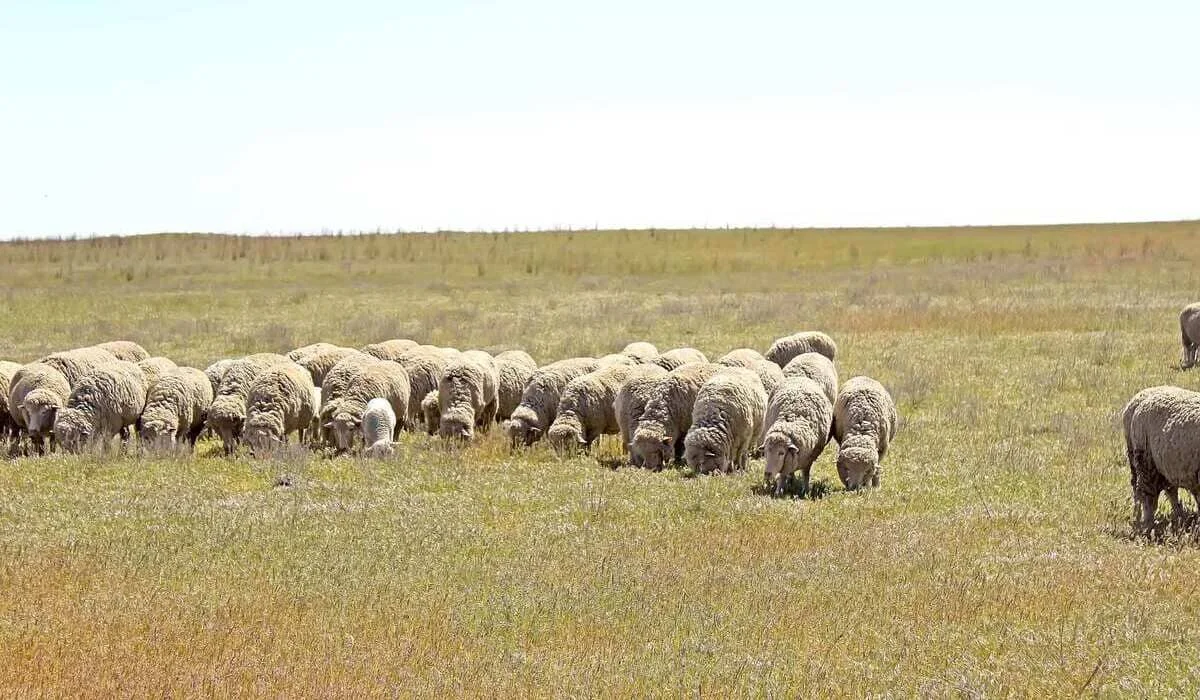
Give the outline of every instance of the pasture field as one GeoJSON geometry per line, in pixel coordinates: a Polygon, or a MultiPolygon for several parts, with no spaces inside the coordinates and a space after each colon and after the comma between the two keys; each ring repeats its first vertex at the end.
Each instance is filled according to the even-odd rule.
{"type": "MultiPolygon", "coordinates": [[[[451,451],[424,435],[406,435],[393,462],[317,458],[295,449],[271,461],[219,458],[217,443],[203,443],[196,458],[91,457],[0,460],[0,694],[54,696],[270,695],[279,697],[470,696],[1193,696],[1200,692],[1200,551],[1185,534],[1150,541],[1131,538],[1129,481],[1116,414],[1135,390],[1166,382],[1197,389],[1200,373],[1179,372],[1178,310],[1200,295],[1200,222],[1056,227],[874,230],[747,230],[385,235],[272,239],[197,235],[0,244],[0,359],[28,361],[46,352],[122,337],[195,367],[250,351],[284,351],[317,339],[354,346],[397,336],[461,348],[525,348],[540,361],[617,351],[630,340],[697,347],[713,356],[799,330],[822,329],[837,338],[841,378],[868,373],[890,388],[903,419],[877,492],[846,493],[836,479],[831,446],[814,467],[820,499],[772,499],[760,494],[761,460],[746,474],[707,478],[606,468],[591,456],[559,461],[543,447],[513,455],[496,431],[467,449],[451,451]]],[[[616,457],[616,441],[606,439],[599,456],[616,457]]]]}

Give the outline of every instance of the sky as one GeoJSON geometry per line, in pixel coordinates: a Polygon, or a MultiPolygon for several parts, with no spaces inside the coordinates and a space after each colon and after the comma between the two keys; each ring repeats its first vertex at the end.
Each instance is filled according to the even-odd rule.
{"type": "Polygon", "coordinates": [[[1200,2],[854,0],[709,2],[698,0],[265,2],[146,0],[0,0],[0,237],[207,231],[256,234],[362,230],[509,229],[731,226],[873,226],[1042,223],[1200,218],[1200,2]]]}

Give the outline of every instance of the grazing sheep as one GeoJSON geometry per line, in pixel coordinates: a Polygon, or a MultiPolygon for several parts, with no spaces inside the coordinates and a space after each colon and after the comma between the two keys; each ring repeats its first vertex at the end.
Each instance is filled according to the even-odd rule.
{"type": "Polygon", "coordinates": [[[651,362],[670,371],[687,364],[708,363],[707,357],[701,352],[693,348],[676,348],[663,353],[654,358],[651,362]]]}
{"type": "Polygon", "coordinates": [[[742,368],[727,368],[712,376],[697,393],[692,415],[692,424],[685,438],[684,456],[688,465],[697,473],[728,472],[746,467],[752,450],[761,444],[768,396],[756,372],[742,368]]]}
{"type": "Polygon", "coordinates": [[[244,429],[246,416],[246,403],[252,383],[265,370],[275,365],[290,362],[285,356],[272,353],[258,353],[236,360],[228,367],[211,404],[206,421],[206,426],[222,440],[225,455],[231,455],[236,449],[244,429]]]}
{"type": "Polygon", "coordinates": [[[150,357],[150,353],[137,343],[132,341],[124,340],[118,340],[98,344],[94,346],[111,354],[117,359],[137,363],[150,357]]]}
{"type": "Polygon", "coordinates": [[[620,430],[615,407],[617,395],[623,384],[638,372],[636,365],[615,364],[604,367],[570,381],[563,390],[557,410],[557,414],[547,433],[547,440],[555,451],[563,455],[570,455],[577,449],[588,451],[596,439],[605,434],[617,434],[620,430]]]}
{"type": "Polygon", "coordinates": [[[295,362],[309,371],[311,378],[315,386],[323,386],[328,373],[339,363],[348,357],[363,355],[358,350],[334,346],[320,349],[304,356],[295,362]]]}
{"type": "Polygon", "coordinates": [[[189,446],[194,448],[196,441],[204,428],[208,409],[213,400],[213,393],[210,380],[204,372],[191,367],[179,367],[165,373],[155,381],[148,393],[145,407],[136,425],[139,436],[145,444],[162,447],[173,447],[186,439],[189,446]]]}
{"type": "Polygon", "coordinates": [[[718,372],[729,368],[718,365],[706,363],[685,365],[672,371],[656,385],[657,392],[650,396],[639,423],[634,430],[631,442],[631,458],[634,463],[656,471],[673,461],[678,462],[684,458],[684,439],[691,426],[691,419],[696,396],[701,386],[718,372]]]}
{"type": "Polygon", "coordinates": [[[379,398],[373,398],[368,403],[362,419],[362,433],[366,456],[374,458],[390,457],[394,453],[393,442],[398,431],[396,415],[391,403],[385,399],[379,398]]]}
{"type": "Polygon", "coordinates": [[[325,424],[331,421],[341,402],[342,397],[346,394],[354,380],[367,368],[383,362],[383,361],[365,354],[357,353],[346,357],[336,365],[327,373],[321,386],[322,390],[318,421],[321,428],[317,443],[334,446],[335,439],[332,430],[324,428],[325,424]]]}
{"type": "Polygon", "coordinates": [[[806,377],[812,380],[822,387],[831,403],[836,402],[838,387],[838,374],[833,361],[818,353],[809,352],[798,355],[788,362],[782,371],[785,378],[792,377],[806,377]]]}
{"type": "Polygon", "coordinates": [[[1181,368],[1186,370],[1194,366],[1200,359],[1200,302],[1187,305],[1181,312],[1179,318],[1182,340],[1182,353],[1181,368]]]}
{"type": "Polygon", "coordinates": [[[489,432],[498,409],[498,377],[494,358],[486,352],[473,350],[462,353],[448,363],[439,381],[438,390],[438,405],[440,410],[439,433],[441,437],[465,440],[472,439],[476,427],[485,433],[489,432]]]}
{"type": "Polygon", "coordinates": [[[643,341],[636,341],[628,344],[622,349],[621,354],[627,355],[639,364],[650,364],[659,354],[658,350],[653,344],[643,341]]]}
{"type": "Polygon", "coordinates": [[[152,389],[156,381],[165,374],[178,368],[175,362],[165,357],[151,357],[137,362],[137,364],[144,374],[147,390],[152,389]]]}
{"type": "Polygon", "coordinates": [[[318,408],[313,403],[314,398],[312,377],[308,371],[297,363],[286,361],[271,366],[259,373],[250,386],[246,401],[246,415],[242,438],[250,447],[252,454],[261,454],[287,442],[287,434],[296,431],[301,444],[318,408]]]}
{"type": "Polygon", "coordinates": [[[617,353],[613,353],[598,358],[597,363],[599,368],[602,368],[615,365],[624,365],[629,366],[637,364],[635,360],[627,355],[617,353]]]}
{"type": "Polygon", "coordinates": [[[458,354],[457,350],[429,345],[420,345],[404,353],[396,361],[407,371],[410,381],[409,405],[406,412],[406,424],[414,427],[422,423],[423,416],[421,406],[421,402],[430,391],[437,391],[443,373],[450,358],[458,354]]]}
{"type": "Polygon", "coordinates": [[[557,409],[563,391],[571,380],[596,370],[598,366],[596,358],[581,357],[557,361],[534,372],[523,392],[520,403],[504,426],[505,432],[514,448],[519,445],[530,446],[539,441],[557,416],[557,409]]]}
{"type": "Polygon", "coordinates": [[[299,363],[300,360],[323,351],[339,348],[340,346],[324,342],[317,342],[294,349],[286,354],[287,359],[299,363]]]}
{"type": "Polygon", "coordinates": [[[816,331],[794,333],[795,334],[777,339],[766,353],[765,358],[773,362],[783,369],[794,357],[807,352],[817,352],[832,360],[836,359],[837,346],[833,339],[825,333],[816,331]]]}
{"type": "Polygon", "coordinates": [[[407,339],[393,339],[367,345],[359,349],[363,353],[382,360],[395,361],[402,355],[409,350],[418,346],[417,342],[407,339]]]}
{"type": "Polygon", "coordinates": [[[1130,468],[1135,522],[1143,531],[1151,529],[1160,493],[1166,491],[1176,520],[1185,515],[1176,491],[1184,487],[1195,497],[1200,495],[1200,481],[1196,466],[1196,456],[1200,451],[1200,393],[1172,386],[1156,386],[1139,391],[1123,409],[1122,416],[1127,458],[1130,468]]]}
{"type": "Polygon", "coordinates": [[[12,377],[23,366],[19,363],[4,361],[0,361],[0,440],[15,439],[19,431],[19,427],[15,420],[10,414],[8,404],[12,377]]]}
{"type": "Polygon", "coordinates": [[[623,450],[630,455],[631,461],[635,466],[643,466],[642,460],[633,455],[632,444],[633,434],[639,425],[650,399],[659,393],[659,387],[668,375],[667,371],[661,367],[651,364],[639,365],[637,369],[618,391],[614,406],[623,450]]]}
{"type": "MultiPolygon", "coordinates": [[[[340,452],[353,449],[355,437],[360,433],[361,425],[368,404],[372,399],[381,398],[387,401],[398,415],[404,415],[409,403],[410,382],[406,372],[399,364],[388,361],[378,361],[367,366],[351,380],[346,392],[340,396],[336,408],[323,427],[332,431],[336,447],[340,452]]],[[[399,434],[393,434],[392,439],[397,439],[399,434]]],[[[403,426],[395,425],[396,430],[403,426]]]]}
{"type": "Polygon", "coordinates": [[[765,359],[762,354],[755,350],[748,348],[739,348],[731,351],[715,361],[715,364],[732,367],[752,368],[754,362],[765,359]]]}
{"type": "Polygon", "coordinates": [[[208,366],[204,371],[211,384],[214,396],[228,368],[236,361],[232,359],[221,359],[208,366]]]}
{"type": "Polygon", "coordinates": [[[749,369],[757,374],[762,382],[769,397],[784,380],[784,376],[781,368],[776,364],[763,359],[761,360],[753,361],[747,369],[749,369]]]}
{"type": "Polygon", "coordinates": [[[811,466],[820,455],[829,440],[833,421],[833,405],[821,386],[807,376],[788,377],[770,398],[765,417],[766,429],[762,445],[766,460],[765,477],[768,484],[772,486],[775,495],[782,495],[797,471],[801,474],[801,493],[806,494],[809,488],[811,466]]]}
{"type": "Polygon", "coordinates": [[[85,347],[51,354],[37,361],[52,366],[63,374],[72,388],[86,374],[102,366],[118,361],[112,353],[97,347],[85,347]]]}
{"type": "Polygon", "coordinates": [[[30,438],[37,455],[45,452],[45,440],[48,436],[53,440],[52,430],[58,411],[66,405],[72,390],[64,374],[54,367],[43,363],[33,363],[23,366],[15,372],[11,380],[7,401],[9,413],[19,430],[23,430],[30,438]]]}
{"type": "Polygon", "coordinates": [[[498,395],[497,422],[507,421],[519,404],[526,385],[538,367],[536,363],[528,353],[520,350],[510,350],[499,354],[495,357],[498,379],[497,391],[498,395]]]}
{"type": "Polygon", "coordinates": [[[66,451],[76,454],[95,442],[105,447],[110,439],[119,434],[124,439],[128,438],[128,428],[135,425],[145,406],[147,391],[143,379],[135,364],[114,362],[94,369],[81,377],[72,391],[66,405],[57,412],[53,430],[56,442],[66,451]]]}
{"type": "Polygon", "coordinates": [[[839,392],[834,407],[833,433],[839,444],[837,467],[839,477],[846,488],[852,490],[869,485],[875,488],[879,485],[882,473],[881,463],[897,430],[898,415],[892,397],[878,381],[864,376],[857,376],[846,381],[839,392]]]}
{"type": "Polygon", "coordinates": [[[429,392],[421,402],[421,408],[425,429],[428,435],[436,435],[440,426],[440,415],[439,392],[435,390],[429,392]]]}

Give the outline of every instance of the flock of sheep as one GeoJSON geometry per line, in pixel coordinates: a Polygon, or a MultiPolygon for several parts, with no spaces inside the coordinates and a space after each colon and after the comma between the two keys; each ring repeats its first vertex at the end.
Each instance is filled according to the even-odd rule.
{"type": "Polygon", "coordinates": [[[191,449],[206,430],[220,439],[227,455],[245,444],[254,455],[266,454],[297,434],[299,442],[340,452],[359,450],[374,458],[390,455],[402,429],[423,430],[453,441],[469,441],[498,422],[515,449],[545,440],[559,455],[588,450],[601,435],[616,434],[632,465],[656,470],[683,461],[698,474],[745,468],[751,456],[765,456],[767,481],[777,495],[786,491],[797,474],[801,493],[808,491],[811,466],[831,439],[838,441],[837,472],[847,489],[880,485],[882,460],[897,429],[897,408],[883,385],[867,377],[854,377],[839,387],[834,341],[822,332],[801,332],[776,340],[764,355],[750,348],[737,349],[712,362],[697,349],[679,348],[660,353],[652,344],[638,341],[611,355],[562,359],[541,367],[524,351],[489,353],[423,345],[407,339],[390,340],[356,349],[317,342],[286,354],[262,353],[217,361],[203,371],[151,355],[134,341],[117,341],[55,353],[28,364],[0,363],[0,438],[9,437],[11,454],[42,454],[57,447],[68,452],[107,448],[118,435],[128,444],[134,430],[145,447],[191,449]]]}

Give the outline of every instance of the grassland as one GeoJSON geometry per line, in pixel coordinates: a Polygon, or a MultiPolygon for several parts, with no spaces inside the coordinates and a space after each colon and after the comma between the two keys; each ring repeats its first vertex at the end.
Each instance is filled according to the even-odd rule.
{"type": "Polygon", "coordinates": [[[272,462],[222,459],[208,443],[198,459],[64,458],[0,461],[0,693],[5,695],[542,696],[1049,695],[1196,696],[1200,552],[1186,536],[1151,542],[1131,539],[1128,476],[1113,415],[1136,389],[1163,382],[1198,388],[1200,374],[1178,372],[1177,312],[1200,288],[1200,223],[1001,229],[672,231],[422,235],[265,239],[175,236],[0,244],[0,358],[26,361],[46,351],[122,337],[194,366],[248,351],[283,350],[317,339],[354,345],[399,335],[462,348],[526,348],[540,360],[612,351],[633,338],[721,353],[738,346],[765,348],[778,334],[819,327],[838,338],[842,377],[869,373],[889,386],[904,416],[879,492],[847,494],[838,487],[829,451],[813,469],[829,493],[818,500],[773,500],[755,492],[759,473],[709,479],[606,469],[587,457],[560,462],[542,449],[511,455],[497,435],[454,453],[421,436],[407,436],[394,462],[316,459],[294,453],[272,462]]]}

